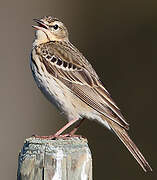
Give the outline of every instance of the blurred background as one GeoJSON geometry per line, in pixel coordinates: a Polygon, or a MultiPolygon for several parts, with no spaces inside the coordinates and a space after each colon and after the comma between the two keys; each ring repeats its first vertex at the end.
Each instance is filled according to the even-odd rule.
{"type": "Polygon", "coordinates": [[[16,179],[17,164],[18,154],[23,145],[24,140],[33,134],[44,135],[52,134],[67,122],[45,98],[38,89],[32,77],[29,65],[29,60],[32,43],[34,36],[34,30],[31,26],[33,22],[32,18],[40,18],[45,15],[51,15],[60,18],[68,27],[71,41],[85,56],[92,64],[103,82],[115,101],[130,124],[130,135],[154,169],[153,173],[144,173],[133,158],[119,140],[110,132],[94,122],[86,121],[80,128],[79,133],[88,138],[93,157],[93,175],[95,180],[102,179],[125,179],[152,180],[156,179],[157,157],[157,132],[156,101],[157,83],[156,84],[157,72],[157,2],[152,0],[119,0],[93,1],[89,0],[83,1],[44,0],[46,1],[35,0],[31,1],[18,0],[12,1],[6,0],[0,2],[0,15],[1,19],[0,28],[0,49],[1,53],[0,60],[0,119],[0,169],[1,179],[16,179]]]}

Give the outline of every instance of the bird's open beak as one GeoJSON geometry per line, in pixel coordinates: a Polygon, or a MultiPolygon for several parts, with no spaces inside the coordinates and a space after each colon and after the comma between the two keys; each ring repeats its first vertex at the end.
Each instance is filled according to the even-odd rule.
{"type": "Polygon", "coordinates": [[[31,26],[38,30],[43,30],[48,29],[48,27],[45,23],[40,20],[36,19],[32,19],[39,25],[33,25],[31,26]]]}

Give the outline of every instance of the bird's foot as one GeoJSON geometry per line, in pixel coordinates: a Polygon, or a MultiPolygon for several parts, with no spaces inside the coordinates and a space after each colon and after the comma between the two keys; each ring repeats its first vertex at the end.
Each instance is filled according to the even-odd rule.
{"type": "Polygon", "coordinates": [[[68,133],[70,134],[65,134],[57,136],[56,139],[67,139],[75,137],[82,138],[82,136],[80,135],[72,134],[68,133]]]}
{"type": "Polygon", "coordinates": [[[57,138],[55,136],[55,135],[44,136],[32,135],[32,137],[41,139],[45,139],[49,140],[57,138]]]}
{"type": "Polygon", "coordinates": [[[50,140],[61,139],[67,139],[72,137],[76,137],[81,138],[82,136],[81,135],[77,135],[69,133],[69,134],[58,135],[54,134],[55,135],[43,136],[33,135],[31,136],[36,138],[50,140]]]}

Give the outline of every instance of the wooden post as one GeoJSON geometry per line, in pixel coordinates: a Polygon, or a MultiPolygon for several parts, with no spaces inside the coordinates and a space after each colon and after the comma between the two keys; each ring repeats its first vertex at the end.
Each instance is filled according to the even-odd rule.
{"type": "Polygon", "coordinates": [[[20,153],[19,152],[18,167],[17,180],[92,180],[92,162],[91,153],[87,143],[87,139],[75,137],[71,138],[64,139],[48,140],[31,137],[25,141],[24,145],[20,153]]]}

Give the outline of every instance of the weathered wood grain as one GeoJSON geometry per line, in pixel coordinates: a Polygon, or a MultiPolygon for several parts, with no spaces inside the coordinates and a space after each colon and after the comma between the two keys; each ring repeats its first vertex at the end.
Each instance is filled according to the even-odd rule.
{"type": "Polygon", "coordinates": [[[87,139],[74,137],[75,138],[70,138],[63,140],[64,139],[48,140],[33,138],[26,139],[23,148],[19,154],[18,167],[18,171],[17,180],[92,180],[92,162],[91,153],[87,143],[87,139]]]}

